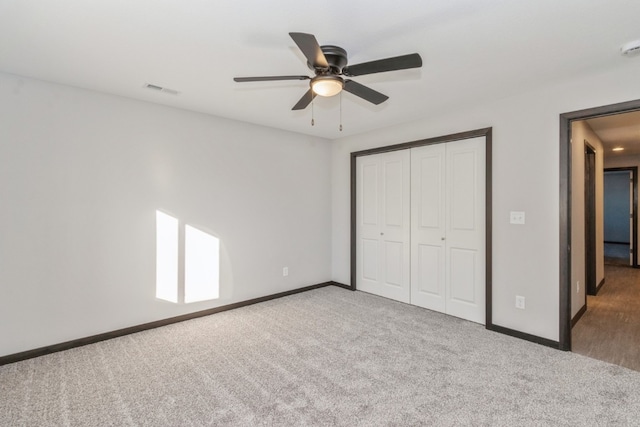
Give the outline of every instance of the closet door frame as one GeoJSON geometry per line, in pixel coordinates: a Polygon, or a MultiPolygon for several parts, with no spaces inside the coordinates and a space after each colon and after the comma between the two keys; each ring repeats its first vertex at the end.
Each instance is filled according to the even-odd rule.
{"type": "Polygon", "coordinates": [[[356,278],[357,272],[356,267],[357,243],[356,238],[357,216],[357,174],[356,159],[361,156],[376,154],[430,145],[481,137],[485,137],[485,262],[485,328],[494,329],[492,321],[492,127],[414,141],[359,151],[351,153],[351,252],[350,256],[351,268],[351,281],[350,286],[351,290],[356,291],[356,278]]]}

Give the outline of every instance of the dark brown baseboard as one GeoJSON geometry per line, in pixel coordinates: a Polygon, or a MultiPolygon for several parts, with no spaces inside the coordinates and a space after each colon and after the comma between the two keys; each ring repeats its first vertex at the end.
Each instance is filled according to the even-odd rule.
{"type": "Polygon", "coordinates": [[[117,330],[52,345],[8,355],[0,357],[0,366],[49,354],[103,341],[180,322],[206,316],[255,304],[303,292],[328,286],[337,286],[345,289],[352,290],[351,287],[337,282],[330,281],[326,282],[249,300],[186,314],[117,330]]]}
{"type": "Polygon", "coordinates": [[[336,282],[329,282],[330,285],[339,287],[348,290],[353,291],[357,290],[354,287],[340,283],[336,282]]]}
{"type": "Polygon", "coordinates": [[[492,324],[485,327],[489,330],[511,336],[525,340],[542,345],[556,349],[560,349],[559,342],[540,337],[504,327],[492,324]]]}
{"type": "MultiPolygon", "coordinates": [[[[604,284],[605,283],[605,279],[604,277],[596,287],[596,296],[597,294],[600,290],[604,284]]],[[[585,308],[586,310],[586,305],[585,308]]]]}
{"type": "MultiPolygon", "coordinates": [[[[576,314],[572,319],[571,322],[571,328],[572,328],[577,324],[581,317],[585,314],[587,310],[587,307],[586,302],[581,309],[576,314]]],[[[604,279],[603,280],[603,281],[600,286],[602,286],[604,279]]]]}

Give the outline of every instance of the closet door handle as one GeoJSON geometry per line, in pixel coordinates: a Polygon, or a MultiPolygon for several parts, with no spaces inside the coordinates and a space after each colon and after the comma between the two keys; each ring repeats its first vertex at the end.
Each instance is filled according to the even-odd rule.
{"type": "Polygon", "coordinates": [[[444,241],[445,239],[445,237],[441,237],[441,240],[444,241]]]}
{"type": "Polygon", "coordinates": [[[385,233],[381,232],[380,235],[383,236],[384,234],[385,233]]]}

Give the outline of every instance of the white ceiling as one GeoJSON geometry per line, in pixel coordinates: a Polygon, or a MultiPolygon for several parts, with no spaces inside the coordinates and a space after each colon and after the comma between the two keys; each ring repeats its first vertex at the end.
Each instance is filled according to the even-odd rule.
{"type": "Polygon", "coordinates": [[[361,0],[312,2],[293,0],[0,0],[0,71],[16,74],[332,139],[418,119],[465,104],[502,97],[576,75],[640,61],[620,56],[619,49],[623,43],[640,38],[640,1],[624,0],[403,0],[379,2],[361,0]],[[337,44],[348,51],[351,64],[416,52],[423,56],[424,68],[357,77],[353,79],[391,97],[388,101],[376,107],[346,92],[342,97],[343,133],[338,130],[340,111],[339,98],[315,98],[315,126],[311,126],[311,109],[290,111],[308,87],[308,81],[234,83],[233,76],[293,75],[310,74],[305,59],[287,33],[291,31],[313,33],[321,44],[337,44]],[[157,93],[143,87],[146,82],[180,91],[178,95],[157,93]]]}
{"type": "Polygon", "coordinates": [[[605,156],[619,156],[636,155],[640,154],[640,111],[636,111],[628,113],[612,115],[586,120],[587,122],[603,143],[604,153],[605,156]],[[625,150],[615,152],[611,150],[615,148],[622,148],[625,150]]]}

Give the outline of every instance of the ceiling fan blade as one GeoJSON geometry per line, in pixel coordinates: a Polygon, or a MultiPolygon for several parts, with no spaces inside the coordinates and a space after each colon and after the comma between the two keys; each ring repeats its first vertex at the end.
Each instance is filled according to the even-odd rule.
{"type": "Polygon", "coordinates": [[[422,60],[419,54],[414,53],[406,55],[368,62],[345,67],[343,70],[343,74],[350,77],[370,74],[391,71],[414,68],[418,68],[422,66],[422,60]]]}
{"type": "Polygon", "coordinates": [[[246,82],[269,81],[293,80],[306,80],[311,78],[307,76],[302,75],[298,76],[274,76],[252,77],[235,77],[233,81],[240,82],[246,82]]]}
{"type": "Polygon", "coordinates": [[[368,87],[351,80],[346,79],[344,86],[344,90],[353,94],[365,100],[377,105],[387,100],[389,97],[368,87]]]}
{"type": "Polygon", "coordinates": [[[292,109],[293,110],[302,110],[306,108],[312,101],[315,97],[316,95],[310,88],[302,97],[292,109]]]}
{"type": "Polygon", "coordinates": [[[308,60],[309,64],[314,68],[328,69],[329,65],[314,35],[304,33],[290,32],[289,34],[308,60]]]}

